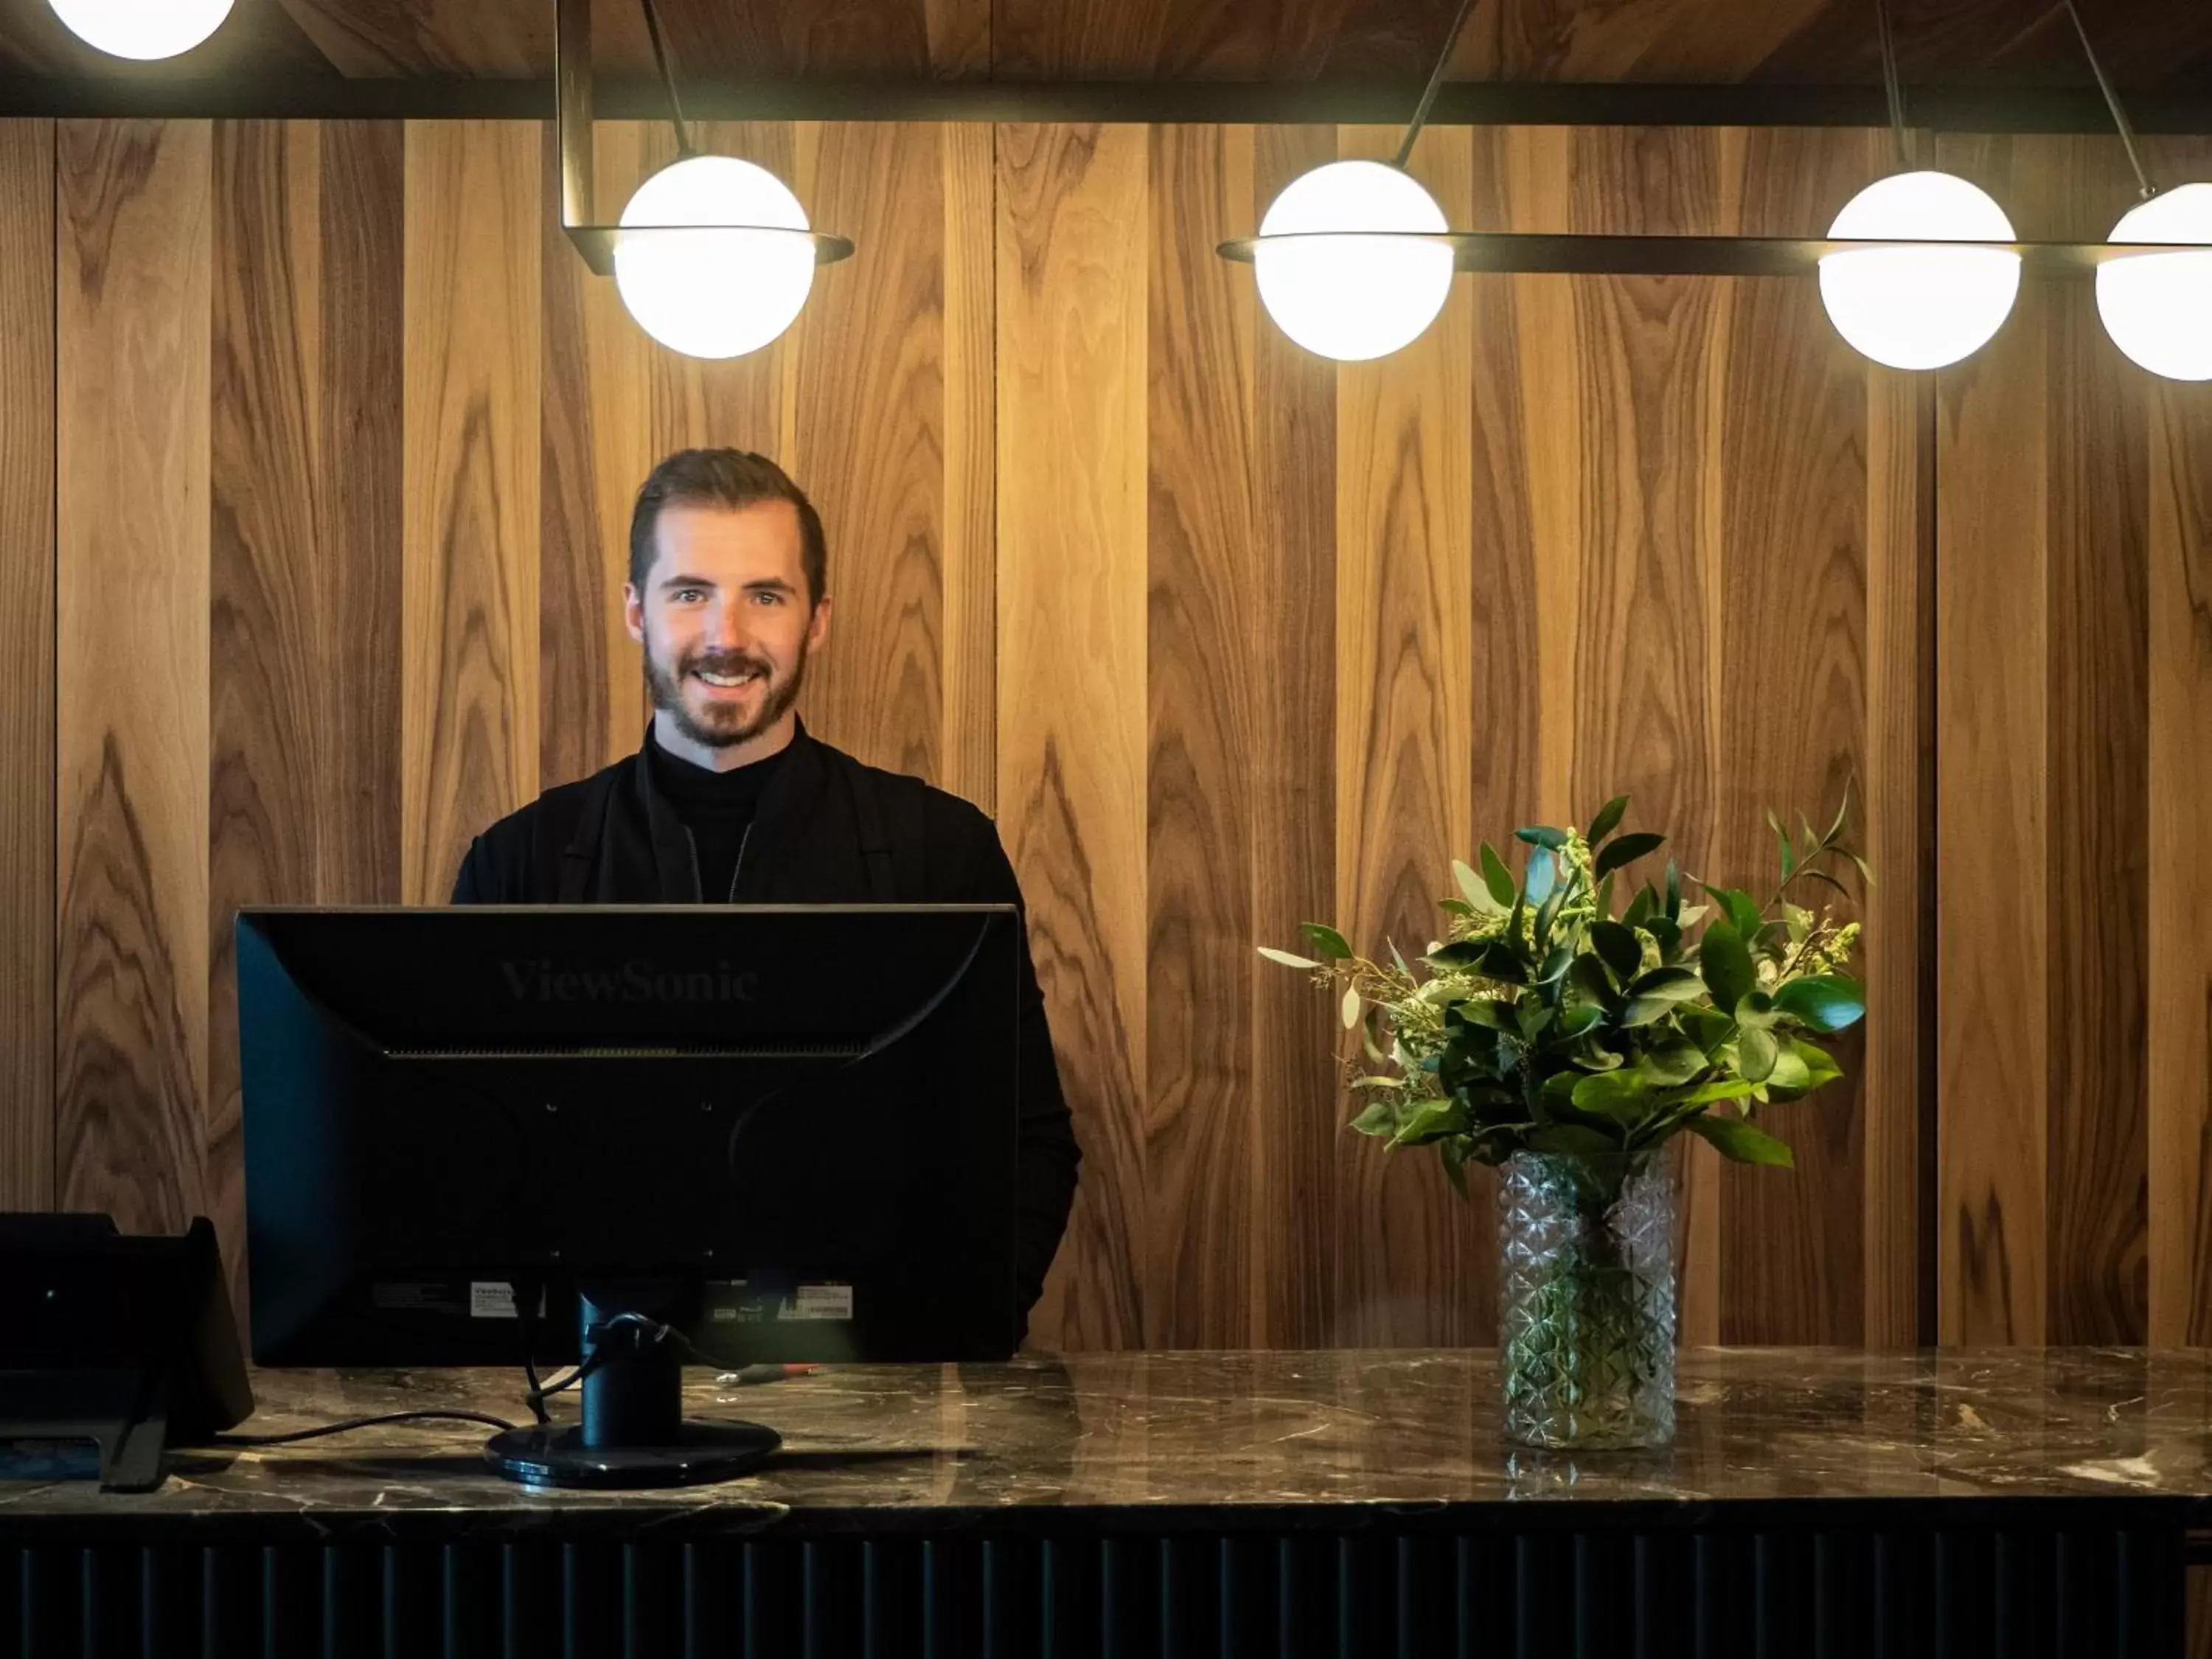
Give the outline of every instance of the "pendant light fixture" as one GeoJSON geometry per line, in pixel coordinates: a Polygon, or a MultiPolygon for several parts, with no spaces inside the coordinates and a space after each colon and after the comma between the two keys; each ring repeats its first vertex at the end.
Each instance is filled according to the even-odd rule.
{"type": "Polygon", "coordinates": [[[2166,378],[2193,381],[2212,380],[2212,183],[2197,182],[2160,194],[2143,167],[2131,125],[2097,56],[2074,0],[2065,0],[2066,9],[2113,121],[2137,185],[2140,203],[2122,216],[2110,234],[2111,244],[2205,244],[2205,250],[2131,252],[2106,259],[2096,269],[2096,298],[2101,321],[2115,345],[2137,365],[2166,378]]]}
{"type": "Polygon", "coordinates": [[[767,168],[738,158],[700,154],[693,146],[653,0],[642,0],[646,21],[677,138],[678,159],[651,176],[634,192],[615,227],[593,224],[590,0],[556,0],[557,125],[562,176],[562,227],[596,272],[614,276],[625,306],[645,332],[672,349],[698,358],[726,359],[760,349],[787,331],[810,295],[815,266],[850,257],[851,241],[813,232],[802,204],[783,181],[767,168]]]}
{"type": "Polygon", "coordinates": [[[1985,191],[1954,174],[1913,167],[1886,0],[1875,3],[1898,172],[1868,185],[1846,204],[1829,228],[1830,240],[1888,243],[1826,253],[1819,261],[1822,301],[1832,324],[1853,348],[1875,362],[1903,369],[1931,369],[1960,361],[1986,343],[2009,315],[2021,280],[2021,254],[2007,246],[1960,246],[1963,241],[2009,245],[2015,234],[2002,208],[1985,191]]]}
{"type": "Polygon", "coordinates": [[[1291,339],[1317,355],[1340,361],[1364,361],[1395,353],[1425,332],[1448,299],[1455,263],[1447,218],[1432,195],[1404,168],[1474,1],[1464,0],[1393,162],[1347,159],[1324,164],[1293,179],[1271,203],[1251,247],[1258,291],[1269,316],[1291,339]]]}
{"type": "Polygon", "coordinates": [[[137,60],[156,60],[177,56],[198,46],[214,33],[232,10],[234,0],[49,0],[56,15],[74,34],[95,48],[112,56],[137,60]]]}

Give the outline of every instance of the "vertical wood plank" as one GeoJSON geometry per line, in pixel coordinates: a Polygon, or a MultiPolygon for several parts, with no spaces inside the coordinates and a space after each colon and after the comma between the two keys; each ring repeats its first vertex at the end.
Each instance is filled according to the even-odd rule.
{"type": "Polygon", "coordinates": [[[212,374],[210,421],[209,1182],[211,1205],[234,1265],[242,1263],[244,1204],[234,921],[241,904],[391,902],[398,894],[401,133],[397,123],[219,122],[214,131],[212,374]]]}
{"type": "MultiPolygon", "coordinates": [[[[1781,883],[1776,844],[1765,823],[1770,807],[1794,827],[1801,812],[1825,830],[1848,787],[1854,792],[1854,845],[1863,842],[1867,702],[1866,379],[1858,359],[1827,325],[1815,283],[1750,278],[1725,284],[1725,392],[1709,465],[1720,473],[1717,753],[1713,878],[1766,898],[1781,883]]],[[[1727,1164],[1721,1181],[1722,1340],[1760,1345],[1859,1344],[1864,1332],[1865,1110],[1869,1093],[1857,1033],[1831,1042],[1845,1077],[1808,1102],[1761,1113],[1766,1127],[1794,1148],[1793,1172],[1727,1164]]],[[[1868,181],[1868,156],[1860,136],[1814,129],[1762,129],[1730,136],[1722,196],[1733,201],[1735,227],[1754,235],[1820,220],[1868,181]]],[[[1863,921],[1863,905],[1801,882],[1791,902],[1863,921]]]]}
{"type": "Polygon", "coordinates": [[[988,125],[963,123],[941,127],[944,320],[942,683],[943,722],[939,786],[996,813],[997,586],[995,379],[994,133],[988,125]]]}
{"type": "Polygon", "coordinates": [[[1267,1209],[1246,1151],[1256,1139],[1253,1095],[1251,818],[1246,771],[1255,720],[1246,644],[1252,633],[1251,362],[1254,297],[1248,275],[1209,255],[1251,201],[1254,136],[1250,127],[1166,126],[1151,128],[1148,574],[1146,1109],[1143,1162],[1148,1197],[1143,1336],[1146,1347],[1249,1346],[1258,1291],[1248,1243],[1255,1212],[1267,1209]]]}
{"type": "Polygon", "coordinates": [[[55,138],[51,121],[0,120],[0,384],[9,388],[9,416],[0,425],[0,867],[10,874],[0,894],[0,982],[10,988],[0,1020],[0,1209],[35,1210],[51,1207],[54,1195],[55,563],[55,138]]]}
{"type": "Polygon", "coordinates": [[[831,635],[811,671],[802,709],[814,734],[871,763],[939,781],[945,744],[942,684],[945,401],[943,164],[939,125],[846,122],[802,128],[794,185],[811,216],[856,241],[853,259],[823,269],[792,337],[791,439],[785,461],[821,512],[830,554],[831,635]]]}
{"type": "Polygon", "coordinates": [[[2212,386],[2166,383],[2149,389],[2148,846],[2148,949],[2147,1030],[2150,1196],[2149,1340],[2156,1344],[2212,1342],[2212,857],[2207,856],[2204,826],[2212,811],[2212,785],[2205,763],[2207,733],[2212,731],[2212,386]]]}
{"type": "Polygon", "coordinates": [[[209,1206],[204,1158],[207,1057],[209,685],[210,129],[204,122],[64,122],[58,131],[57,494],[58,1000],[56,1038],[58,1199],[65,1207],[110,1212],[125,1231],[175,1231],[209,1206]]]}
{"type": "Polygon", "coordinates": [[[1140,1340],[1146,1202],[1143,1188],[1145,611],[1142,576],[1146,516],[1146,133],[1137,127],[1009,125],[1000,128],[997,233],[1000,574],[999,800],[1001,831],[1026,896],[1031,942],[1086,1163],[1068,1234],[1035,1322],[1038,1340],[1066,1346],[1127,1346],[1140,1340]]]}
{"type": "MultiPolygon", "coordinates": [[[[1459,284],[1421,338],[1393,356],[1339,369],[1337,513],[1337,923],[1363,950],[1377,951],[1386,936],[1415,948],[1437,935],[1450,860],[1472,845],[1472,526],[1466,482],[1471,467],[1472,304],[1465,285],[1459,284]]],[[[1367,1142],[1345,1152],[1337,1198],[1341,1243],[1334,1343],[1365,1346],[1449,1346],[1486,1339],[1495,1326],[1495,1244],[1480,1200],[1462,1202],[1426,1158],[1391,1157],[1381,1146],[1367,1142]]],[[[1427,134],[1411,167],[1454,223],[1464,223],[1472,204],[1472,137],[1463,129],[1437,129],[1427,134]]],[[[1344,154],[1389,155],[1396,136],[1378,128],[1343,128],[1339,139],[1344,154]]]]}
{"type": "Polygon", "coordinates": [[[1923,1304],[1921,1249],[1935,1246],[1923,1230],[1922,1146],[1935,1103],[1925,1085],[1934,1036],[1924,1018],[1934,989],[1924,980],[1933,954],[1923,875],[1933,851],[1923,818],[1932,808],[1934,713],[1931,651],[1934,625],[1934,384],[1927,376],[1867,366],[1867,750],[1864,783],[1865,851],[1880,884],[1865,895],[1864,975],[1869,1008],[1864,1043],[1864,1342],[1874,1349],[1919,1346],[1933,1309],[1923,1304]]]}
{"type": "MultiPolygon", "coordinates": [[[[538,763],[541,788],[586,776],[634,750],[645,723],[646,701],[638,651],[624,628],[621,595],[628,574],[628,533],[634,496],[657,460],[650,410],[653,358],[663,350],[629,317],[613,281],[592,273],[550,210],[543,215],[541,448],[538,657],[544,703],[538,763]]],[[[641,169],[642,125],[605,122],[597,129],[599,164],[634,189],[641,169]]],[[[543,128],[544,199],[555,202],[559,162],[551,123],[543,128]]],[[[610,191],[606,217],[624,197],[610,191]]]]}
{"type": "Polygon", "coordinates": [[[410,903],[443,901],[471,836],[538,793],[539,450],[541,148],[538,128],[524,123],[416,122],[406,129],[404,674],[403,684],[403,895],[410,903]]]}
{"type": "MultiPolygon", "coordinates": [[[[1250,349],[1251,602],[1246,613],[1252,717],[1249,761],[1253,943],[1291,939],[1299,921],[1330,919],[1335,909],[1336,369],[1333,363],[1304,350],[1259,314],[1255,298],[1250,349]]],[[[1248,954],[1252,986],[1251,1091],[1256,1199],[1249,1220],[1258,1306],[1255,1343],[1275,1347],[1318,1347],[1335,1322],[1336,1217],[1320,1196],[1334,1190],[1345,1148],[1343,1091],[1327,1061],[1338,1031],[1330,999],[1248,954]]],[[[1255,227],[1276,194],[1296,176],[1336,156],[1334,128],[1266,126],[1256,129],[1249,212],[1237,229],[1255,227]]]]}
{"type": "MultiPolygon", "coordinates": [[[[1939,1337],[1945,1343],[2039,1343],[2045,1336],[2048,939],[2044,738],[2047,726],[2047,369],[2051,294],[2026,283],[2012,317],[1996,339],[1963,363],[1941,372],[1938,441],[1938,705],[1942,718],[1936,816],[1946,845],[1973,851],[1946,860],[1936,896],[1939,918],[1939,1337]]],[[[1937,164],[1978,179],[2002,163],[2002,141],[1942,140],[1937,164]]]]}

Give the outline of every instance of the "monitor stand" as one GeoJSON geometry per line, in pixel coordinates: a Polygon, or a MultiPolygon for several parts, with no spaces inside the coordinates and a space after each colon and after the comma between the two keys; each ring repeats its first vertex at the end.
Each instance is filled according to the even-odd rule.
{"type": "Polygon", "coordinates": [[[755,1469],[781,1447],[780,1435],[752,1423],[686,1420],[682,1415],[682,1367],[676,1341],[654,1339],[648,1324],[623,1320],[623,1310],[654,1304],[665,1286],[592,1286],[580,1294],[580,1353],[593,1363],[581,1382],[581,1420],[573,1427],[542,1426],[501,1432],[486,1443],[485,1456],[503,1475],[527,1485],[544,1487],[645,1488],[709,1483],[737,1478],[755,1469]]]}

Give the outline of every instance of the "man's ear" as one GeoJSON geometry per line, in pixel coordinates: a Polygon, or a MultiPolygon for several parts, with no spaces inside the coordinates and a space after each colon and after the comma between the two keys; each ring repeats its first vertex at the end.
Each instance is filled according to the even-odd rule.
{"type": "Polygon", "coordinates": [[[642,645],[644,641],[644,614],[642,599],[635,586],[626,581],[623,588],[624,616],[626,629],[634,641],[642,645]]]}
{"type": "Polygon", "coordinates": [[[831,611],[831,599],[826,595],[816,602],[808,629],[808,643],[810,650],[820,648],[828,634],[831,611]]]}

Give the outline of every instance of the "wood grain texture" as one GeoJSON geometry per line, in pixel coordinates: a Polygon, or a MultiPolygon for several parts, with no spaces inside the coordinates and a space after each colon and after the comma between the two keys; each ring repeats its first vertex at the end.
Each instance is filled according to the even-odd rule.
{"type": "MultiPolygon", "coordinates": [[[[1939,888],[1940,1336],[1944,1342],[2040,1343],[2045,1333],[2045,1166],[2048,1103],[2049,872],[2044,742],[2048,721],[2048,433],[2045,406],[2055,295],[2027,286],[2005,329],[1977,355],[1941,374],[1938,448],[1938,702],[1942,720],[1936,818],[1945,844],[1973,851],[1946,860],[1939,888]]],[[[1978,143],[1939,140],[1936,163],[1975,177],[1998,165],[2003,140],[1978,143]]]]}
{"type": "Polygon", "coordinates": [[[210,422],[209,1183],[212,1208],[234,1264],[243,1262],[244,1208],[234,921],[241,904],[392,902],[399,894],[399,467],[402,137],[396,124],[219,123],[214,134],[212,374],[210,422]]]}
{"type": "Polygon", "coordinates": [[[997,265],[1000,592],[998,799],[1001,835],[1025,889],[1032,950],[1048,1001],[1085,1166],[1070,1229],[1034,1323],[1041,1341],[1087,1346],[1131,1345],[1141,1340],[1146,1201],[1142,1157],[1145,1008],[1145,617],[1146,270],[1145,131],[1128,127],[1003,126],[999,132],[997,265]]]}
{"type": "MultiPolygon", "coordinates": [[[[1370,949],[1389,938],[1411,950],[1437,936],[1450,860],[1473,845],[1471,520],[1466,482],[1471,464],[1471,304],[1464,285],[1458,285],[1423,336],[1395,356],[1339,369],[1337,416],[1337,926],[1370,949]]],[[[1365,1140],[1346,1149],[1339,1177],[1339,1303],[1331,1342],[1362,1346],[1449,1346],[1483,1339],[1495,1325],[1495,1242],[1480,1200],[1463,1204],[1434,1170],[1365,1140]]],[[[1472,142],[1465,131],[1437,130],[1428,136],[1410,167],[1455,222],[1463,222],[1471,207],[1472,142]]],[[[1370,157],[1391,154],[1395,135],[1374,128],[1343,128],[1340,151],[1370,157]]]]}
{"type": "Polygon", "coordinates": [[[945,712],[943,699],[945,371],[944,166],[938,125],[812,125],[800,130],[794,185],[811,215],[856,240],[855,257],[823,270],[791,343],[791,434],[782,462],[808,490],[822,516],[831,555],[832,635],[811,670],[803,706],[811,730],[866,762],[939,781],[943,771],[945,712]]]}
{"type": "Polygon", "coordinates": [[[1261,1130],[1250,1088],[1253,1057],[1252,793],[1245,783],[1255,722],[1253,607],[1252,350],[1255,301],[1249,281],[1210,252],[1251,209],[1255,137],[1250,127],[1161,127],[1150,131],[1147,611],[1146,1071],[1143,1164],[1147,1198],[1143,1339],[1148,1347],[1249,1346],[1260,1298],[1250,1243],[1252,1215],[1268,1207],[1248,1152],[1261,1130]]]}
{"type": "Polygon", "coordinates": [[[110,1212],[125,1231],[175,1230],[210,1206],[206,1161],[209,770],[209,514],[210,133],[206,123],[68,123],[57,131],[57,821],[56,1198],[64,1207],[110,1212]]]}
{"type": "Polygon", "coordinates": [[[2147,1094],[2149,1152],[2149,1340],[2160,1344],[2212,1342],[2212,860],[2206,854],[2203,827],[2212,802],[2204,753],[2212,724],[2212,386],[2168,382],[2149,387],[2148,723],[2148,921],[2147,1094]]]}
{"type": "Polygon", "coordinates": [[[996,814],[997,594],[994,134],[987,125],[957,124],[942,128],[944,398],[943,409],[942,686],[943,721],[940,786],[996,814]]]}
{"type": "MultiPolygon", "coordinates": [[[[1247,603],[1248,684],[1253,701],[1249,767],[1252,943],[1291,939],[1298,922],[1331,918],[1335,908],[1336,368],[1256,318],[1250,341],[1250,591],[1247,603]]],[[[1346,1145],[1343,1093],[1335,1073],[1314,1060],[1333,1051],[1338,1030],[1331,999],[1250,956],[1254,1201],[1247,1219],[1258,1305],[1250,1310],[1257,1345],[1283,1347],[1321,1346],[1334,1325],[1338,1218],[1319,1196],[1332,1191],[1346,1145]]],[[[1336,155],[1334,128],[1264,127],[1255,131],[1249,216],[1238,228],[1256,225],[1267,205],[1290,179],[1336,155]]]]}
{"type": "Polygon", "coordinates": [[[533,124],[413,123],[405,134],[406,313],[402,801],[403,895],[409,902],[442,902],[471,836],[538,793],[538,536],[540,529],[540,215],[543,211],[541,136],[533,124]]]}
{"type": "Polygon", "coordinates": [[[1923,1016],[1933,988],[1926,983],[1933,933],[1924,884],[1933,843],[1927,829],[1934,775],[1932,643],[1935,618],[1935,385],[1929,377],[1867,365],[1866,465],[1868,723],[1863,789],[1865,852],[1880,885],[1865,896],[1864,974],[1869,1010],[1864,1042],[1864,1343],[1872,1349],[1917,1346],[1933,1309],[1922,1307],[1920,1253],[1935,1241],[1922,1238],[1922,1144],[1936,1104],[1924,1087],[1935,1039],[1923,1016]]]}
{"type": "MultiPolygon", "coordinates": [[[[639,653],[623,622],[622,590],[628,578],[629,522],[635,495],[659,459],[650,414],[654,359],[662,350],[629,316],[613,282],[592,274],[550,211],[544,216],[538,657],[543,708],[538,765],[541,788],[580,778],[635,750],[647,714],[639,653]]],[[[609,211],[635,187],[643,170],[641,124],[605,123],[599,131],[599,162],[622,181],[608,196],[609,211]]],[[[559,163],[551,123],[543,131],[545,201],[553,202],[559,163]]]]}
{"type": "Polygon", "coordinates": [[[10,988],[0,1012],[0,1209],[30,1210],[50,1206],[54,1194],[55,564],[55,381],[54,128],[50,121],[0,120],[0,384],[10,388],[9,416],[0,425],[0,866],[11,875],[0,892],[0,981],[10,988]]]}
{"type": "MultiPolygon", "coordinates": [[[[1868,706],[1866,380],[1861,361],[1826,324],[1816,283],[1745,279],[1723,284],[1727,377],[1712,465],[1720,472],[1717,753],[1713,871],[1764,901],[1782,880],[1766,810],[1795,827],[1801,814],[1824,829],[1850,790],[1863,842],[1868,706]]],[[[1757,1345],[1859,1343],[1864,1335],[1864,1136],[1869,1095],[1861,1036],[1850,1033],[1832,1044],[1845,1078],[1809,1102],[1761,1114],[1796,1153],[1794,1173],[1729,1164],[1722,1178],[1722,1340],[1757,1345]]],[[[1754,235],[1823,219],[1879,173],[1879,156],[1861,134],[1771,128],[1726,136],[1722,149],[1728,222],[1754,235]]],[[[1863,921],[1863,896],[1845,901],[1804,882],[1793,902],[1863,921]]]]}

